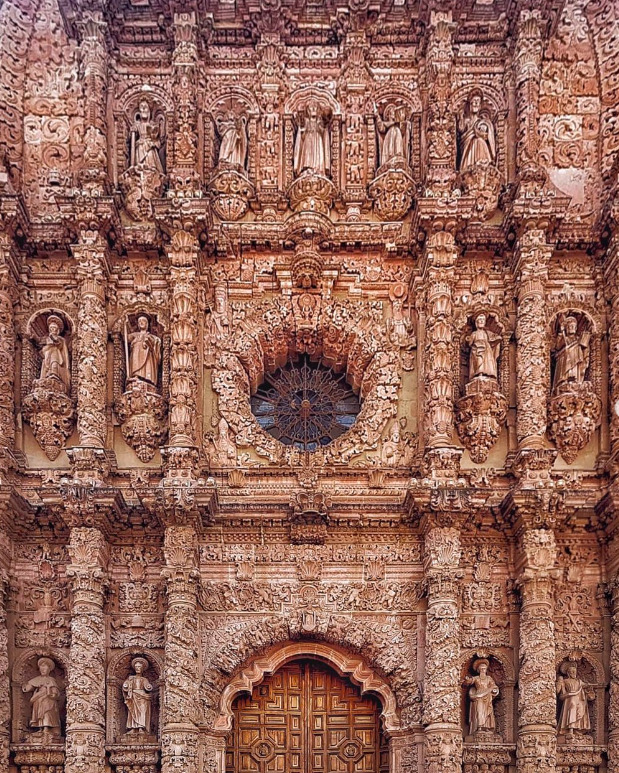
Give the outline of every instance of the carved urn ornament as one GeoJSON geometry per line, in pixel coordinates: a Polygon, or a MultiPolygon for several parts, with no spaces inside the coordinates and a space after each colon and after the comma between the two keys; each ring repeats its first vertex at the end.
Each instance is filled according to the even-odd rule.
{"type": "Polygon", "coordinates": [[[477,313],[474,318],[471,332],[464,339],[467,367],[464,395],[456,402],[456,422],[459,436],[463,444],[469,451],[472,460],[476,463],[482,463],[487,459],[489,451],[496,442],[506,418],[508,405],[505,397],[499,389],[498,378],[498,365],[501,343],[501,335],[488,327],[488,316],[484,313],[477,313]]]}
{"type": "Polygon", "coordinates": [[[482,92],[476,88],[470,95],[459,121],[458,144],[460,178],[465,192],[475,198],[477,211],[484,217],[489,215],[496,209],[501,185],[501,175],[497,165],[497,148],[494,121],[491,114],[484,102],[482,92]]]}
{"type": "Polygon", "coordinates": [[[581,450],[587,445],[600,421],[601,413],[601,402],[590,377],[592,332],[589,320],[582,314],[561,315],[555,322],[552,352],[553,375],[551,396],[548,407],[548,435],[555,443],[562,457],[569,465],[575,460],[581,450]]]}
{"type": "Polygon", "coordinates": [[[390,103],[376,113],[375,120],[378,133],[379,155],[379,165],[376,176],[369,186],[369,195],[374,201],[374,208],[378,216],[385,221],[399,220],[406,214],[412,205],[416,188],[410,164],[411,124],[408,107],[400,104],[390,103]]]}
{"type": "Polygon", "coordinates": [[[159,386],[161,381],[160,375],[163,352],[162,338],[150,331],[151,323],[148,315],[138,314],[136,322],[136,330],[130,332],[127,319],[123,330],[126,380],[124,391],[116,403],[116,412],[121,424],[121,431],[125,440],[134,450],[139,459],[143,462],[151,461],[156,449],[164,442],[167,430],[166,421],[167,407],[159,386]]]}
{"type": "MultiPolygon", "coordinates": [[[[39,376],[32,381],[23,401],[23,415],[30,425],[37,441],[51,461],[56,459],[73,430],[75,422],[75,400],[72,394],[71,359],[67,340],[68,336],[63,320],[59,315],[51,313],[44,322],[41,316],[33,325],[32,343],[39,351],[40,364],[38,368],[39,376]],[[35,334],[41,329],[46,329],[46,334],[42,335],[35,334]]],[[[33,349],[29,348],[26,353],[25,360],[31,359],[31,365],[36,368],[37,357],[33,349]],[[32,353],[30,359],[27,352],[32,353]]]]}

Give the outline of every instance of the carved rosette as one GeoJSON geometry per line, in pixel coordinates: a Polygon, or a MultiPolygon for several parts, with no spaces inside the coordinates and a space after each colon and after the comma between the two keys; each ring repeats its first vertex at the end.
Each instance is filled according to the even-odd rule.
{"type": "Polygon", "coordinates": [[[105,574],[108,551],[104,536],[98,529],[77,527],[71,530],[69,549],[71,563],[67,568],[67,574],[71,581],[73,589],[70,660],[67,684],[66,773],[104,773],[106,767],[105,754],[105,681],[106,639],[103,609],[106,579],[105,574]]]}
{"type": "Polygon", "coordinates": [[[209,188],[213,198],[213,208],[218,217],[226,221],[235,221],[244,216],[248,209],[249,201],[254,195],[255,191],[253,186],[247,177],[236,169],[220,169],[210,181],[209,188]]]}
{"type": "Polygon", "coordinates": [[[115,408],[118,417],[121,423],[122,436],[143,463],[152,459],[157,448],[163,444],[167,433],[167,411],[166,402],[153,386],[140,379],[131,379],[127,384],[127,388],[118,401],[115,408]]]}
{"type": "Polygon", "coordinates": [[[317,212],[328,215],[335,193],[335,187],[332,181],[326,177],[311,171],[305,171],[292,182],[288,191],[291,207],[296,212],[317,212]]]}
{"type": "Polygon", "coordinates": [[[57,458],[74,429],[76,412],[75,407],[75,401],[68,395],[58,389],[58,381],[53,379],[36,380],[33,390],[24,399],[22,406],[23,417],[30,425],[36,439],[48,458],[53,461],[57,458]]]}
{"type": "Polygon", "coordinates": [[[370,198],[374,199],[374,209],[381,220],[386,221],[393,221],[403,219],[413,203],[416,187],[410,168],[406,165],[399,168],[390,168],[378,175],[371,183],[368,190],[370,198]]]}
{"type": "Polygon", "coordinates": [[[548,434],[550,438],[556,445],[559,452],[565,461],[570,464],[575,460],[579,453],[589,442],[595,429],[600,424],[601,410],[601,400],[596,394],[591,382],[587,381],[580,384],[576,383],[564,383],[559,386],[556,394],[551,397],[548,407],[548,434]]]}
{"type": "Polygon", "coordinates": [[[496,380],[492,378],[475,378],[465,386],[465,395],[456,402],[456,419],[458,434],[463,444],[469,451],[472,460],[476,463],[482,463],[486,461],[489,452],[498,439],[501,429],[506,419],[508,407],[507,399],[500,391],[496,380]]]}
{"type": "Polygon", "coordinates": [[[483,218],[490,216],[497,209],[501,184],[501,173],[490,161],[479,161],[473,166],[462,172],[461,179],[465,192],[474,198],[477,213],[483,218]]]}

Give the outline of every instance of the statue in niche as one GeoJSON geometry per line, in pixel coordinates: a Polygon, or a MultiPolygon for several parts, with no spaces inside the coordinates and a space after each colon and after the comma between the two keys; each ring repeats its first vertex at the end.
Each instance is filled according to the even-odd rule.
{"type": "Polygon", "coordinates": [[[469,379],[472,380],[477,377],[484,377],[497,378],[497,363],[500,351],[500,336],[486,328],[487,317],[483,313],[476,316],[474,322],[474,329],[471,334],[466,337],[466,342],[470,348],[469,355],[469,379]]]}
{"type": "Polygon", "coordinates": [[[69,394],[71,377],[70,370],[70,362],[67,344],[62,335],[64,325],[62,320],[59,316],[52,314],[47,319],[48,335],[40,342],[42,359],[40,375],[40,381],[55,391],[69,394]]]}
{"type": "Polygon", "coordinates": [[[473,664],[473,670],[479,675],[465,678],[465,684],[470,686],[468,693],[470,702],[469,713],[469,720],[470,734],[486,731],[492,732],[496,731],[496,725],[493,702],[499,694],[499,689],[495,681],[488,673],[489,661],[485,658],[479,658],[473,664]]]}
{"type": "Polygon", "coordinates": [[[130,167],[140,167],[154,171],[160,175],[164,176],[163,149],[164,145],[163,140],[165,133],[163,117],[156,123],[152,118],[152,113],[150,105],[147,100],[142,99],[139,104],[130,133],[130,167]]]}
{"type": "Polygon", "coordinates": [[[382,118],[377,112],[376,123],[379,134],[379,144],[380,168],[386,165],[409,164],[410,124],[405,107],[388,104],[385,109],[382,118]]]}
{"type": "Polygon", "coordinates": [[[561,707],[558,728],[558,733],[573,737],[575,731],[585,732],[591,729],[588,705],[588,701],[595,700],[595,694],[590,686],[577,677],[577,664],[573,662],[566,662],[561,665],[561,675],[557,678],[556,687],[557,696],[561,707]]]}
{"type": "Polygon", "coordinates": [[[460,171],[464,172],[481,163],[489,165],[494,165],[496,161],[496,143],[494,125],[487,111],[483,110],[483,99],[481,91],[476,90],[471,93],[461,120],[459,136],[460,144],[460,171]]]}
{"type": "Polygon", "coordinates": [[[30,699],[31,709],[30,727],[38,731],[47,731],[54,735],[59,736],[61,727],[60,714],[60,703],[61,691],[57,681],[51,674],[54,670],[56,665],[51,658],[43,657],[37,661],[39,676],[34,677],[22,686],[22,691],[26,693],[33,692],[30,699]]]}
{"type": "Polygon", "coordinates": [[[146,315],[140,315],[137,320],[138,328],[136,332],[128,333],[125,319],[125,337],[128,379],[136,378],[156,386],[158,381],[158,376],[162,355],[162,342],[160,338],[149,331],[150,321],[146,315]]]}
{"type": "Polygon", "coordinates": [[[298,127],[294,149],[294,171],[297,176],[301,175],[304,171],[309,171],[319,175],[326,176],[330,173],[330,135],[328,125],[330,115],[315,101],[310,101],[301,112],[298,117],[298,127]]]}
{"type": "Polygon", "coordinates": [[[559,332],[556,338],[554,351],[555,367],[553,385],[553,392],[556,392],[561,385],[573,384],[578,385],[584,382],[589,363],[591,333],[586,330],[578,334],[578,319],[571,315],[559,321],[559,332]]]}
{"type": "Polygon", "coordinates": [[[245,116],[238,116],[231,110],[217,118],[216,125],[220,138],[220,144],[218,158],[218,164],[228,164],[245,169],[248,140],[247,142],[247,120],[245,116]]]}
{"type": "Polygon", "coordinates": [[[122,688],[124,701],[128,711],[126,727],[128,732],[132,733],[137,732],[150,733],[151,727],[151,710],[153,686],[143,674],[150,667],[148,662],[145,658],[137,657],[132,660],[131,664],[135,673],[127,678],[123,684],[122,688]]]}

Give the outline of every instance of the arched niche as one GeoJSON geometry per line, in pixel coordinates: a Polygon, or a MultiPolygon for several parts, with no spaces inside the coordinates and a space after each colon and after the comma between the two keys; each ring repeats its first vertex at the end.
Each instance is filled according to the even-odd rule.
{"type": "MultiPolygon", "coordinates": [[[[160,655],[149,650],[133,647],[121,651],[112,656],[108,665],[106,680],[106,744],[112,744],[136,742],[131,740],[131,734],[127,735],[127,709],[123,696],[123,684],[134,672],[132,665],[135,658],[141,658],[147,661],[148,665],[143,674],[153,686],[151,706],[151,724],[150,735],[153,743],[160,735],[160,707],[162,703],[163,684],[161,679],[163,664],[160,655]]],[[[141,743],[145,742],[146,734],[136,734],[135,738],[140,738],[141,743]]]]}
{"type": "Polygon", "coordinates": [[[50,675],[55,679],[60,692],[58,704],[61,725],[60,734],[53,742],[63,743],[65,733],[66,711],[66,690],[68,667],[68,656],[60,650],[44,647],[27,649],[17,657],[14,663],[11,676],[12,721],[11,726],[11,736],[14,744],[31,743],[34,730],[30,726],[30,721],[32,714],[31,700],[34,690],[23,692],[23,686],[33,679],[40,675],[39,664],[40,659],[48,659],[54,662],[54,668],[50,675]]]}
{"type": "MultiPolygon", "coordinates": [[[[607,678],[604,666],[596,656],[578,651],[556,653],[556,669],[557,679],[561,676],[565,676],[565,668],[569,663],[577,666],[577,677],[585,683],[587,692],[592,692],[594,700],[587,702],[591,728],[584,735],[592,740],[594,745],[603,745],[605,741],[605,724],[607,711],[605,694],[606,692],[607,678]]],[[[557,728],[561,711],[561,701],[557,698],[557,728]]],[[[560,735],[559,740],[560,744],[570,743],[566,736],[560,735]]]]}
{"type": "Polygon", "coordinates": [[[468,677],[474,677],[478,672],[473,666],[479,660],[488,660],[488,674],[495,682],[499,690],[499,694],[493,702],[493,707],[496,724],[495,735],[493,740],[488,733],[487,742],[509,744],[515,743],[514,713],[515,703],[515,672],[512,660],[512,654],[509,650],[498,649],[489,651],[470,650],[463,654],[460,660],[460,672],[462,685],[461,702],[461,720],[465,742],[476,744],[483,742],[483,736],[471,737],[469,722],[470,699],[469,692],[471,685],[466,682],[468,677]]]}

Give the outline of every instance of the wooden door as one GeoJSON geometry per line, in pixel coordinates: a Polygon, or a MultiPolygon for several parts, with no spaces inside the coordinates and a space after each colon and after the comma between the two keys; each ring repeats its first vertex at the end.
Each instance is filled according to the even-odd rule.
{"type": "Polygon", "coordinates": [[[307,660],[288,664],[254,688],[252,695],[239,697],[234,703],[234,724],[226,760],[227,773],[382,773],[381,757],[380,706],[373,696],[361,696],[360,689],[320,662],[307,660]]]}

